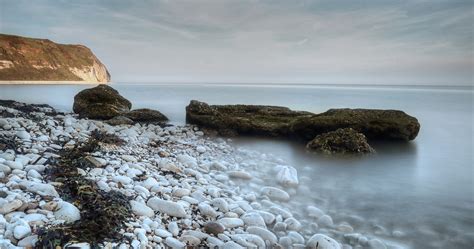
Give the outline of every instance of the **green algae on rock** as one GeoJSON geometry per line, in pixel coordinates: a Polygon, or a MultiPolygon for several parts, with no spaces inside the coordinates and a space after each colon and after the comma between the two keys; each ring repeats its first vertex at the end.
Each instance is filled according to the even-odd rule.
{"type": "Polygon", "coordinates": [[[306,145],[307,148],[313,150],[327,154],[363,154],[376,152],[367,142],[366,136],[364,134],[357,132],[351,128],[342,128],[335,131],[328,132],[317,136],[306,145]]]}
{"type": "Polygon", "coordinates": [[[285,107],[254,105],[209,105],[203,102],[192,100],[186,108],[186,122],[216,130],[221,134],[232,133],[246,135],[258,135],[297,138],[309,141],[317,135],[342,128],[351,128],[366,135],[370,139],[390,139],[413,140],[418,134],[420,127],[417,119],[401,111],[395,110],[360,109],[332,109],[320,114],[291,110],[285,107]]]}

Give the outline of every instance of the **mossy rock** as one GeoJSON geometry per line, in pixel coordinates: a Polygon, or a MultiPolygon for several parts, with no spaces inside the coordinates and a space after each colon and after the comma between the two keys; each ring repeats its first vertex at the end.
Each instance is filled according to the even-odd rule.
{"type": "Polygon", "coordinates": [[[130,101],[129,101],[119,94],[119,92],[111,87],[106,85],[99,85],[99,86],[81,91],[74,98],[73,111],[83,117],[94,119],[110,119],[116,116],[119,116],[125,113],[129,112],[132,105],[130,101]]]}
{"type": "Polygon", "coordinates": [[[372,153],[376,151],[368,144],[366,136],[363,134],[358,132],[351,128],[345,128],[343,129],[336,129],[338,130],[322,134],[317,136],[306,145],[307,148],[313,150],[327,154],[361,154],[372,153]]]}
{"type": "Polygon", "coordinates": [[[192,100],[186,108],[186,122],[217,130],[220,134],[255,135],[286,137],[302,139],[308,141],[321,134],[341,128],[350,128],[362,133],[370,139],[390,139],[413,140],[418,134],[420,127],[417,119],[401,111],[395,110],[360,109],[332,109],[320,114],[291,110],[285,107],[257,105],[209,105],[203,102],[192,100]]]}
{"type": "Polygon", "coordinates": [[[124,116],[136,122],[164,122],[168,120],[168,119],[165,115],[158,111],[145,108],[141,109],[136,109],[124,114],[124,116]]]}

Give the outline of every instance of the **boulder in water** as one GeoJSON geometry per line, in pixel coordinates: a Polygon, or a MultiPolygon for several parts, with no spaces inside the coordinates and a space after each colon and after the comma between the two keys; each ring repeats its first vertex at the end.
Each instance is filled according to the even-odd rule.
{"type": "Polygon", "coordinates": [[[346,128],[342,129],[339,129],[319,135],[311,141],[307,143],[306,147],[313,150],[327,154],[362,154],[375,152],[374,150],[367,142],[366,136],[363,134],[358,132],[351,128],[346,128]]]}

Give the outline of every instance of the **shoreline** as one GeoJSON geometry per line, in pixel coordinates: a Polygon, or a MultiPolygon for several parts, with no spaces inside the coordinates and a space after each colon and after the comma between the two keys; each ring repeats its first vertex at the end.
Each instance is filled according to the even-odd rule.
{"type": "Polygon", "coordinates": [[[1,81],[0,79],[0,85],[92,85],[107,84],[111,84],[111,82],[97,82],[77,81],[1,81]]]}
{"type": "MultiPolygon", "coordinates": [[[[102,241],[101,245],[123,248],[145,246],[183,248],[187,246],[197,246],[226,248],[263,247],[304,247],[315,248],[317,244],[326,243],[330,249],[341,249],[346,244],[344,234],[352,233],[353,229],[349,224],[334,224],[330,215],[314,206],[305,206],[304,210],[292,210],[289,205],[298,188],[297,173],[280,161],[255,152],[234,147],[229,140],[209,137],[196,126],[186,125],[163,127],[151,124],[143,124],[111,126],[102,121],[82,119],[71,113],[57,113],[49,107],[28,105],[21,111],[15,106],[9,107],[0,106],[1,124],[0,141],[13,141],[14,145],[7,142],[0,155],[1,176],[6,184],[0,182],[0,189],[7,198],[0,198],[0,232],[4,237],[0,244],[33,245],[44,238],[35,234],[40,229],[57,229],[57,225],[75,221],[82,222],[81,218],[93,216],[88,210],[80,210],[81,205],[74,204],[69,197],[62,194],[64,184],[59,180],[49,181],[54,164],[48,160],[59,157],[64,149],[71,148],[90,138],[96,129],[123,139],[126,143],[118,145],[101,145],[99,150],[88,152],[80,156],[87,162],[84,167],[77,167],[78,173],[88,179],[103,192],[116,191],[130,198],[130,203],[132,214],[126,222],[122,238],[115,238],[117,242],[102,241]],[[270,174],[273,181],[264,181],[270,174]]],[[[378,244],[382,243],[379,239],[362,236],[362,240],[378,244]]],[[[103,207],[95,206],[100,214],[103,207]]]]}

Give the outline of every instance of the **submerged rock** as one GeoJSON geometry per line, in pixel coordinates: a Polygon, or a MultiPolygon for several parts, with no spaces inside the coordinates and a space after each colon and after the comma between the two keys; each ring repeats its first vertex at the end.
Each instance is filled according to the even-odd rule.
{"type": "Polygon", "coordinates": [[[366,137],[364,134],[358,132],[351,128],[347,128],[343,129],[339,129],[335,131],[329,132],[319,135],[307,144],[306,147],[313,150],[327,154],[333,154],[337,153],[342,154],[362,154],[375,152],[373,148],[368,144],[366,137]]]}
{"type": "Polygon", "coordinates": [[[73,111],[83,117],[94,119],[110,119],[116,116],[120,116],[124,113],[128,112],[133,104],[129,101],[119,94],[119,92],[111,87],[106,85],[100,85],[93,88],[83,90],[77,94],[74,98],[73,111]]]}
{"type": "Polygon", "coordinates": [[[239,134],[287,137],[295,137],[307,140],[313,139],[315,136],[342,128],[350,128],[362,133],[371,139],[390,139],[413,140],[418,134],[420,127],[417,119],[401,111],[395,110],[361,109],[332,109],[320,114],[291,110],[285,107],[256,105],[209,105],[203,102],[192,100],[186,108],[186,122],[216,130],[221,134],[239,134]]]}

